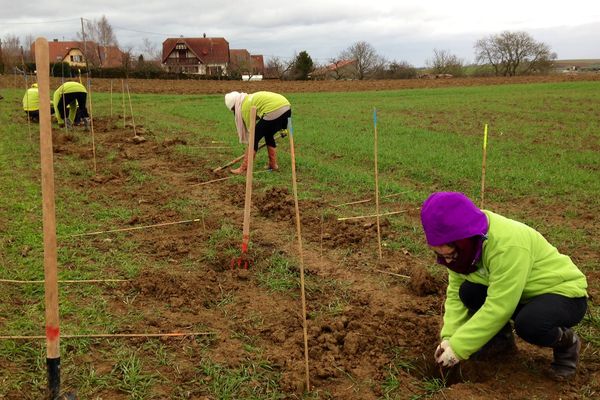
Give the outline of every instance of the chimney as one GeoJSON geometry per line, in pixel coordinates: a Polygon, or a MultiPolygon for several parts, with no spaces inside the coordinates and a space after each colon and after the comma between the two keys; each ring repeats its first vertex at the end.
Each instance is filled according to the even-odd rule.
{"type": "Polygon", "coordinates": [[[53,42],[58,42],[58,39],[55,38],[54,40],[53,38],[53,42]]]}

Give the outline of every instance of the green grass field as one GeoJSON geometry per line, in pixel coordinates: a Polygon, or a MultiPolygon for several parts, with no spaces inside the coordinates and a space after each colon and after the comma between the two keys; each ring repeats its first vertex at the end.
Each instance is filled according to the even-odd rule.
{"type": "MultiPolygon", "coordinates": [[[[330,204],[367,198],[373,195],[373,108],[377,108],[380,195],[400,193],[399,202],[415,209],[430,193],[443,190],[464,192],[477,203],[480,197],[483,130],[488,125],[486,188],[486,208],[527,223],[539,230],[558,248],[572,257],[585,273],[599,272],[600,196],[600,82],[561,83],[369,92],[285,94],[292,103],[300,199],[323,200],[330,204]]],[[[20,108],[21,90],[2,89],[0,132],[0,279],[43,279],[39,151],[37,125],[28,126],[20,108]]],[[[216,168],[244,151],[237,141],[232,114],[224,107],[222,95],[131,95],[136,124],[151,132],[156,142],[182,137],[187,143],[176,148],[182,157],[207,157],[202,147],[213,140],[232,146],[209,161],[216,168]]],[[[150,390],[156,382],[168,384],[166,378],[148,372],[148,365],[170,362],[159,341],[149,341],[155,359],[139,359],[135,344],[112,342],[101,349],[115,359],[113,369],[100,375],[95,369],[81,369],[69,362],[91,350],[90,340],[76,340],[63,350],[64,375],[69,385],[78,387],[81,398],[91,398],[102,389],[116,387],[130,399],[160,398],[150,390]]],[[[133,278],[145,267],[145,256],[136,253],[136,244],[123,237],[118,252],[109,254],[75,239],[62,240],[58,255],[61,279],[87,279],[104,276],[108,268],[122,277],[133,278]]],[[[89,203],[82,191],[57,187],[57,234],[62,235],[123,225],[137,210],[111,205],[111,198],[89,203]]],[[[203,359],[200,368],[209,379],[213,398],[282,398],[268,363],[258,361],[230,370],[209,359],[203,359]],[[258,381],[260,390],[250,390],[258,381]]],[[[101,299],[101,289],[93,286],[61,287],[61,316],[64,320],[63,331],[78,334],[98,330],[116,332],[131,319],[144,318],[133,310],[125,319],[112,317],[101,299]]],[[[38,335],[43,333],[43,287],[32,285],[0,285],[0,335],[38,335]]],[[[39,394],[45,386],[45,343],[4,340],[0,342],[0,357],[9,361],[10,373],[0,373],[0,394],[19,389],[39,394]]],[[[273,256],[271,273],[259,275],[260,284],[272,291],[284,291],[296,288],[287,260],[273,256]]],[[[392,224],[403,231],[402,242],[388,244],[425,255],[426,249],[418,221],[398,218],[392,224]]],[[[74,158],[55,166],[57,176],[71,183],[91,178],[90,162],[74,158]]],[[[591,304],[592,311],[579,328],[596,353],[600,348],[599,308],[591,304]]],[[[153,181],[133,160],[127,167],[132,178],[127,186],[132,191],[153,181]]],[[[289,185],[289,173],[256,175],[260,189],[289,185]]],[[[108,93],[95,93],[93,109],[96,118],[108,118],[111,100],[108,93]]],[[[199,205],[184,198],[174,198],[167,207],[192,218],[199,205]]],[[[280,164],[290,167],[287,139],[280,144],[280,164]]],[[[211,179],[207,171],[196,171],[201,180],[211,179]]],[[[178,398],[189,398],[189,391],[182,387],[178,398]]],[[[266,158],[262,151],[256,159],[261,168],[266,158]]],[[[589,286],[597,292],[600,283],[594,279],[589,286]]],[[[114,97],[115,114],[122,99],[114,97]]],[[[99,173],[110,166],[101,165],[99,173]]]]}

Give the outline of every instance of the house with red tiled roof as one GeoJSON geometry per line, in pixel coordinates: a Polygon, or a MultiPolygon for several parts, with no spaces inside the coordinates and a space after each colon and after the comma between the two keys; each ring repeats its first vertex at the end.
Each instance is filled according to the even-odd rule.
{"type": "Polygon", "coordinates": [[[264,60],[263,55],[250,55],[252,61],[251,66],[252,64],[252,74],[257,75],[264,75],[265,66],[264,65],[264,60]]]}
{"type": "MultiPolygon", "coordinates": [[[[49,59],[51,63],[63,62],[68,63],[71,67],[86,68],[86,55],[91,66],[97,66],[106,68],[122,66],[124,53],[117,46],[101,46],[92,41],[86,41],[85,46],[88,50],[84,52],[84,43],[79,41],[61,41],[55,39],[48,43],[49,49],[49,59]]],[[[31,46],[31,53],[34,58],[35,55],[35,41],[31,46]]]]}
{"type": "Polygon", "coordinates": [[[311,74],[311,78],[318,80],[329,80],[352,79],[356,78],[357,69],[356,64],[356,60],[339,60],[320,68],[315,69],[311,74]]]}
{"type": "Polygon", "coordinates": [[[250,53],[245,49],[230,49],[230,72],[232,73],[247,74],[251,72],[252,66],[252,61],[250,53]]]}
{"type": "Polygon", "coordinates": [[[229,43],[223,38],[209,38],[205,37],[199,38],[168,38],[163,42],[162,55],[162,62],[168,72],[177,72],[210,76],[226,76],[228,72],[228,68],[230,64],[230,54],[229,43]]]}

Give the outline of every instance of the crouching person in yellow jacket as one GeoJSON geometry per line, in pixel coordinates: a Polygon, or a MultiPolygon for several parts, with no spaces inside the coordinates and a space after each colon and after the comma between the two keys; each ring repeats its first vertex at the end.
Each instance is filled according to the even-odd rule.
{"type": "Polygon", "coordinates": [[[27,89],[22,100],[23,108],[29,119],[34,122],[39,122],[39,97],[38,84],[34,82],[31,87],[27,89]]]}
{"type": "MultiPolygon", "coordinates": [[[[269,160],[268,168],[271,170],[278,170],[276,154],[276,143],[274,135],[279,131],[287,129],[288,119],[292,114],[290,102],[283,96],[277,93],[262,91],[251,94],[241,93],[236,91],[225,94],[225,102],[226,106],[229,110],[233,111],[238,135],[240,143],[248,143],[248,131],[250,124],[250,118],[251,108],[255,105],[257,119],[255,129],[254,156],[259,148],[259,142],[264,136],[267,147],[269,160]]],[[[239,168],[230,170],[235,174],[240,174],[246,171],[248,162],[247,152],[239,168]]]]}
{"type": "Polygon", "coordinates": [[[572,328],[582,320],[587,308],[586,278],[568,256],[562,254],[537,231],[526,225],[486,210],[480,210],[471,200],[461,193],[439,192],[431,195],[422,206],[421,219],[428,245],[437,255],[437,261],[448,268],[448,283],[440,344],[434,354],[436,361],[443,366],[451,367],[494,342],[515,343],[510,322],[514,321],[515,332],[524,340],[535,345],[554,349],[550,372],[553,379],[562,380],[575,375],[582,341],[572,328]]]}
{"type": "MultiPolygon", "coordinates": [[[[29,89],[27,89],[22,100],[23,108],[29,119],[34,122],[39,122],[39,97],[38,84],[34,82],[29,89]]],[[[54,114],[54,110],[51,103],[51,114],[54,114]]]]}
{"type": "Polygon", "coordinates": [[[59,126],[64,126],[65,122],[69,128],[70,127],[77,122],[79,122],[79,116],[87,128],[89,121],[89,116],[86,106],[87,96],[87,92],[84,86],[80,82],[69,81],[60,86],[54,93],[53,98],[54,109],[59,126]],[[69,110],[69,117],[65,119],[67,107],[69,110]]]}

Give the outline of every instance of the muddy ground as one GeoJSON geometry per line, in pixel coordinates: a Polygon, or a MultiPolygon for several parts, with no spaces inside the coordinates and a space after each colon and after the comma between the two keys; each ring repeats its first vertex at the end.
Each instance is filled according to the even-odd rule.
{"type": "MultiPolygon", "coordinates": [[[[217,185],[196,185],[202,181],[229,176],[227,172],[212,173],[213,160],[186,157],[175,151],[175,144],[186,144],[185,136],[158,142],[151,131],[141,131],[146,141],[139,143],[132,139],[132,130],[106,118],[94,120],[99,174],[87,179],[57,174],[57,187],[65,186],[82,193],[92,201],[139,207],[138,215],[126,223],[130,226],[164,223],[186,219],[175,211],[165,211],[164,205],[172,198],[189,198],[203,205],[203,221],[134,232],[130,236],[139,246],[136,250],[150,261],[148,267],[132,283],[103,288],[103,296],[114,316],[126,316],[130,306],[145,312],[144,321],[133,320],[123,328],[130,332],[162,332],[185,331],[200,326],[215,334],[200,340],[189,338],[163,340],[178,361],[177,367],[157,366],[158,372],[177,385],[154,389],[159,398],[172,398],[178,386],[186,388],[189,399],[210,399],[205,386],[210,382],[197,382],[197,361],[192,355],[206,354],[214,361],[233,368],[256,356],[249,347],[260,349],[262,359],[268,361],[280,375],[279,386],[288,398],[301,398],[304,382],[304,352],[301,304],[297,288],[283,293],[270,291],[258,282],[258,274],[268,272],[264,262],[277,253],[292,259],[299,257],[295,235],[294,201],[289,188],[255,188],[252,211],[251,252],[254,263],[250,270],[230,269],[231,248],[239,246],[239,240],[211,241],[226,222],[242,230],[244,182],[223,181],[217,185]],[[123,167],[129,160],[137,160],[140,170],[154,178],[132,192],[126,188],[133,178],[131,170],[123,167]],[[123,301],[135,297],[133,305],[123,301]],[[169,268],[152,268],[155,263],[169,268]]],[[[369,400],[386,397],[384,383],[392,370],[401,387],[391,398],[408,399],[418,395],[439,399],[569,399],[594,398],[600,390],[600,360],[594,350],[584,344],[579,372],[573,382],[557,383],[545,377],[552,353],[518,341],[518,352],[467,361],[445,374],[448,389],[433,394],[422,384],[443,374],[433,363],[432,353],[438,341],[445,284],[443,275],[432,276],[424,266],[432,264],[404,250],[384,249],[382,262],[377,257],[375,224],[323,217],[323,210],[331,206],[321,201],[300,201],[303,253],[307,283],[308,338],[311,385],[320,398],[369,400]]],[[[548,77],[476,80],[378,81],[356,82],[241,82],[130,81],[136,92],[177,93],[221,93],[231,90],[274,90],[280,92],[370,90],[443,86],[459,84],[494,84],[548,81],[548,77]]],[[[68,156],[91,161],[92,149],[74,134],[54,131],[55,163],[59,164],[68,156]]],[[[101,374],[115,367],[102,351],[90,353],[77,362],[93,364],[101,374]]],[[[100,237],[91,240],[94,246],[107,252],[118,250],[119,244],[100,237]]],[[[412,209],[407,216],[418,224],[418,212],[414,204],[397,203],[399,209],[412,209]]],[[[100,397],[110,399],[127,398],[118,389],[106,389],[100,397]]],[[[385,239],[399,236],[383,218],[382,234],[385,239]]],[[[109,91],[110,80],[97,80],[94,87],[99,91],[109,91]]],[[[599,276],[588,276],[596,292],[599,276]]],[[[573,80],[579,77],[559,76],[558,80],[573,80]]],[[[298,262],[291,267],[298,276],[298,262]]],[[[106,270],[107,277],[120,273],[106,270]]]]}
{"type": "MultiPolygon", "coordinates": [[[[185,143],[184,137],[157,143],[151,132],[143,131],[147,142],[133,142],[131,129],[122,130],[112,121],[97,119],[95,123],[96,140],[102,150],[96,155],[102,173],[88,180],[64,179],[59,185],[74,185],[92,200],[112,199],[115,204],[135,203],[140,206],[140,214],[129,223],[133,225],[179,221],[184,217],[163,208],[170,196],[196,199],[206,208],[202,222],[162,228],[159,235],[155,230],[143,230],[133,234],[141,253],[157,264],[169,264],[169,269],[149,268],[125,287],[106,288],[104,295],[115,314],[126,313],[123,297],[136,295],[135,306],[147,313],[144,321],[131,323],[127,328],[131,332],[154,331],[158,332],[183,331],[201,324],[216,335],[208,338],[204,349],[213,361],[234,367],[250,357],[244,342],[249,340],[281,375],[280,388],[291,398],[300,398],[304,382],[304,362],[301,305],[297,289],[275,294],[257,283],[257,274],[267,272],[263,262],[276,253],[292,258],[298,257],[297,242],[289,240],[295,232],[294,201],[288,188],[272,188],[266,191],[257,184],[252,207],[251,253],[254,263],[250,270],[230,269],[231,254],[225,251],[238,246],[239,239],[218,242],[216,256],[207,259],[212,235],[226,222],[242,228],[244,182],[234,183],[226,180],[214,185],[198,185],[200,170],[204,181],[228,176],[227,172],[212,173],[207,159],[188,158],[174,152],[174,145],[185,143]],[[132,159],[138,161],[142,170],[155,178],[132,193],[124,188],[132,178],[122,165],[132,159]],[[169,192],[160,189],[161,182],[169,182],[169,192]],[[232,303],[224,307],[215,305],[232,298],[232,303]],[[110,164],[105,158],[112,153],[110,164]]],[[[559,384],[545,377],[551,354],[551,350],[535,348],[519,341],[517,353],[467,361],[444,375],[448,388],[434,395],[425,389],[422,382],[441,377],[442,372],[433,364],[432,353],[438,340],[445,284],[443,275],[431,276],[425,267],[432,260],[422,260],[403,250],[384,249],[383,262],[377,259],[375,224],[321,217],[329,204],[304,201],[300,203],[306,275],[312,289],[307,291],[308,335],[311,385],[324,398],[368,400],[385,397],[384,382],[394,370],[402,389],[391,397],[402,399],[417,395],[428,395],[441,399],[575,399],[598,390],[600,362],[592,350],[584,346],[579,374],[572,382],[559,384]],[[393,368],[400,360],[411,364],[411,369],[393,368]]],[[[88,145],[82,146],[76,137],[59,132],[55,136],[56,164],[66,155],[90,160],[92,153],[88,145]]],[[[178,366],[178,375],[166,367],[159,371],[173,381],[188,385],[196,367],[192,361],[178,366]]],[[[181,352],[181,360],[189,360],[189,348],[200,350],[196,341],[187,338],[167,340],[170,352],[181,352]]],[[[90,353],[88,362],[111,368],[111,361],[90,353]]],[[[384,218],[381,235],[386,239],[398,235],[384,218]]],[[[190,398],[208,398],[201,384],[190,390],[190,398]]],[[[398,203],[399,208],[413,208],[409,216],[417,221],[418,211],[413,205],[398,203]]],[[[93,244],[110,252],[111,243],[98,238],[93,244]]],[[[105,398],[121,398],[117,392],[106,391],[105,398]]],[[[166,387],[161,389],[167,399],[174,389],[166,387]]]]}

